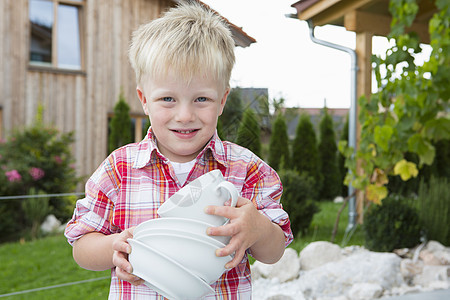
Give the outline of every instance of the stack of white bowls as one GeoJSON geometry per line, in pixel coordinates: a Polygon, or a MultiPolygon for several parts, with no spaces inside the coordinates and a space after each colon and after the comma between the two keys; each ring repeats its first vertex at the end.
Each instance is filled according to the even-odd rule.
{"type": "Polygon", "coordinates": [[[219,170],[214,170],[200,177],[184,187],[165,202],[158,211],[161,218],[146,221],[136,226],[132,239],[127,239],[132,249],[129,260],[133,268],[133,274],[145,280],[145,284],[160,294],[170,299],[195,299],[214,292],[210,285],[219,279],[225,271],[225,264],[231,260],[233,256],[218,257],[215,253],[217,249],[225,247],[230,238],[225,236],[208,236],[206,232],[208,227],[224,225],[228,220],[222,217],[204,213],[204,207],[208,205],[223,205],[225,201],[231,198],[231,204],[235,206],[237,199],[237,191],[231,183],[224,181],[222,174],[219,170]]]}

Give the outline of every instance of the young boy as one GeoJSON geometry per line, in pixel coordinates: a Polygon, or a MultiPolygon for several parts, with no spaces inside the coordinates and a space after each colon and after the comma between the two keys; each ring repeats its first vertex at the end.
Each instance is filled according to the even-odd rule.
{"type": "Polygon", "coordinates": [[[216,131],[217,119],[222,113],[229,91],[229,81],[234,61],[234,43],[229,30],[221,17],[198,4],[193,3],[180,5],[168,11],[163,17],[142,26],[134,33],[129,53],[130,60],[137,77],[137,93],[145,112],[149,117],[152,124],[145,139],[138,144],[130,144],[113,151],[86,183],[86,197],[77,202],[73,218],[66,228],[65,235],[73,246],[73,257],[81,267],[92,270],[113,270],[109,299],[160,299],[159,294],[142,284],[143,280],[132,275],[132,268],[127,259],[131,249],[126,240],[133,236],[134,227],[144,221],[158,217],[157,212],[160,205],[183,186],[205,173],[218,168],[227,180],[235,185],[240,195],[236,207],[207,206],[206,213],[227,217],[231,220],[227,225],[208,228],[207,235],[232,236],[229,245],[216,251],[216,256],[226,256],[235,252],[234,259],[226,264],[227,271],[212,286],[216,294],[208,295],[205,299],[251,299],[251,278],[247,253],[263,263],[274,263],[283,255],[285,247],[292,241],[289,218],[280,203],[282,188],[279,178],[274,170],[248,150],[235,144],[219,140],[216,131]]]}

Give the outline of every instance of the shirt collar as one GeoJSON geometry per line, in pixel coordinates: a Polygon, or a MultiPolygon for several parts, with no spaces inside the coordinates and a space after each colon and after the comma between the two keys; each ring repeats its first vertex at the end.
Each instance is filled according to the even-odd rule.
{"type": "MultiPolygon", "coordinates": [[[[135,160],[133,166],[133,168],[139,169],[144,167],[151,163],[155,163],[160,159],[163,163],[167,163],[170,161],[160,153],[157,147],[156,139],[150,127],[145,138],[138,144],[138,147],[135,160]]],[[[222,165],[226,166],[226,155],[224,146],[218,135],[217,130],[211,139],[197,157],[197,161],[205,163],[208,159],[210,152],[212,157],[212,158],[222,165]]]]}

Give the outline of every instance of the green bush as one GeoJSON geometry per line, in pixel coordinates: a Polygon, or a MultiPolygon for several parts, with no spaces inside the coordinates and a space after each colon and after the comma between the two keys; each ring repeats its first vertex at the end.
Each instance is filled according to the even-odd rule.
{"type": "Polygon", "coordinates": [[[278,172],[283,185],[282,203],[283,207],[289,215],[292,230],[294,234],[303,233],[308,229],[315,213],[316,213],[320,210],[313,200],[317,197],[317,193],[314,187],[314,179],[311,177],[304,174],[300,175],[295,170],[282,170],[278,172]]]}
{"type": "Polygon", "coordinates": [[[280,170],[282,166],[288,168],[290,163],[289,144],[289,140],[287,132],[287,128],[285,119],[283,115],[279,114],[275,120],[273,124],[272,133],[270,139],[269,153],[269,157],[268,162],[270,166],[276,170],[280,170]]]}
{"type": "MultiPolygon", "coordinates": [[[[345,165],[345,157],[342,153],[338,153],[338,165],[340,177],[341,193],[342,196],[347,196],[348,194],[348,186],[344,184],[344,182],[347,172],[348,174],[348,169],[345,165]]],[[[349,138],[349,116],[347,115],[342,132],[341,131],[340,141],[346,141],[348,144],[349,138]]]]}
{"type": "Polygon", "coordinates": [[[21,203],[23,212],[25,217],[27,221],[27,226],[31,227],[30,234],[32,239],[36,239],[40,234],[40,226],[42,222],[43,222],[50,211],[49,204],[49,198],[47,197],[37,198],[39,197],[33,197],[33,195],[41,195],[44,193],[37,193],[34,189],[30,189],[30,197],[26,199],[23,199],[21,203]]]}
{"type": "Polygon", "coordinates": [[[247,108],[244,112],[243,116],[242,121],[238,129],[236,143],[250,150],[258,156],[261,156],[261,136],[260,138],[261,133],[260,126],[255,113],[251,108],[247,108]]]}
{"type": "Polygon", "coordinates": [[[333,119],[328,113],[325,107],[324,113],[319,125],[320,133],[320,141],[318,147],[320,174],[322,174],[324,184],[322,184],[319,195],[319,200],[333,200],[336,196],[340,196],[341,192],[341,181],[338,165],[337,154],[338,154],[334,130],[333,127],[333,119]]]}
{"type": "Polygon", "coordinates": [[[320,187],[322,182],[322,177],[319,171],[319,162],[317,141],[315,132],[309,115],[303,114],[300,117],[296,130],[296,135],[293,143],[292,158],[292,162],[293,168],[301,174],[306,174],[313,177],[317,191],[320,191],[320,187]]]}
{"type": "Polygon", "coordinates": [[[419,216],[424,228],[425,234],[428,240],[434,240],[438,241],[444,245],[450,246],[450,188],[448,179],[444,178],[436,178],[432,177],[428,184],[423,180],[420,182],[418,195],[419,203],[419,216]]]}
{"type": "Polygon", "coordinates": [[[109,125],[110,129],[108,140],[108,147],[109,153],[120,147],[127,144],[132,142],[132,121],[129,112],[130,109],[128,104],[126,102],[122,92],[119,94],[119,99],[115,105],[114,110],[114,115],[111,120],[109,125]]]}
{"type": "Polygon", "coordinates": [[[244,107],[243,109],[241,88],[238,87],[231,89],[231,90],[227,98],[227,101],[222,114],[219,118],[220,126],[219,135],[221,139],[231,141],[233,142],[236,141],[238,128],[243,116],[244,107]]]}
{"type": "MultiPolygon", "coordinates": [[[[32,193],[69,193],[74,191],[79,180],[74,167],[74,160],[70,148],[73,141],[73,133],[60,134],[58,130],[52,127],[45,126],[41,121],[40,112],[34,125],[11,134],[7,140],[2,142],[0,149],[0,196],[28,195],[32,193]]],[[[25,212],[29,205],[20,203],[24,200],[11,200],[0,200],[0,242],[15,239],[22,235],[24,228],[31,229],[30,227],[33,222],[25,212]]],[[[50,198],[49,202],[50,212],[62,221],[66,221],[71,215],[66,206],[73,206],[73,202],[68,198],[50,198]]]]}
{"type": "Polygon", "coordinates": [[[382,201],[382,205],[372,205],[368,210],[365,216],[363,225],[365,236],[366,246],[369,250],[383,252],[390,252],[395,249],[404,248],[408,248],[416,246],[420,241],[420,234],[421,228],[417,211],[413,206],[410,199],[396,196],[390,196],[382,201]]]}

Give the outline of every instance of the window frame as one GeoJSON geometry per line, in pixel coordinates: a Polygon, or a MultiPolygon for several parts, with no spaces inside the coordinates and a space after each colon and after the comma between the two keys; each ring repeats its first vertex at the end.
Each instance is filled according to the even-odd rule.
{"type": "Polygon", "coordinates": [[[34,70],[48,70],[65,73],[78,73],[85,74],[85,12],[86,0],[45,0],[53,4],[53,17],[54,21],[52,29],[52,48],[51,63],[47,64],[42,64],[38,62],[35,62],[30,59],[31,43],[30,44],[31,36],[31,25],[30,16],[28,16],[28,23],[30,27],[28,42],[29,43],[28,50],[28,68],[34,70]],[[58,32],[57,34],[58,26],[58,5],[63,5],[74,6],[78,8],[78,17],[80,53],[80,69],[59,67],[58,64],[58,32]]]}

